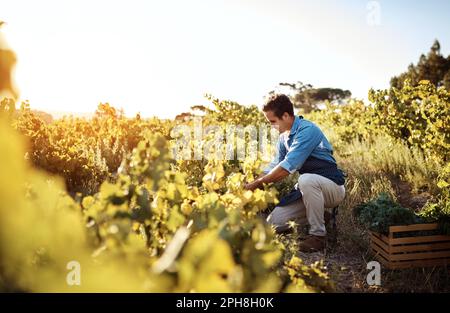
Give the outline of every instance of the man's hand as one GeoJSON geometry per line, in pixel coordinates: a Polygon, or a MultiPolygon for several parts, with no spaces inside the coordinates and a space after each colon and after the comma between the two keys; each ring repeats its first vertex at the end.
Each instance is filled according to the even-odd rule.
{"type": "Polygon", "coordinates": [[[289,172],[279,166],[276,166],[273,170],[266,175],[262,175],[254,181],[245,185],[244,188],[252,191],[260,187],[265,183],[266,184],[279,181],[280,180],[289,175],[289,172]]]}
{"type": "Polygon", "coordinates": [[[259,187],[260,187],[261,184],[259,180],[256,180],[250,183],[248,183],[243,187],[247,190],[249,190],[253,191],[259,187]]]}

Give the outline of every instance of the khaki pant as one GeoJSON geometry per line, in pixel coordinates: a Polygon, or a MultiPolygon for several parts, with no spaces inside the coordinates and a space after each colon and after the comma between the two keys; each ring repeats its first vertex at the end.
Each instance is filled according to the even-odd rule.
{"type": "Polygon", "coordinates": [[[345,187],[338,185],[329,179],[316,174],[302,174],[299,178],[298,183],[302,194],[302,198],[286,206],[277,206],[268,217],[267,221],[274,226],[277,232],[283,232],[289,229],[288,222],[293,221],[299,224],[303,224],[307,221],[310,226],[309,234],[319,236],[326,236],[326,230],[324,220],[324,214],[325,208],[333,208],[339,205],[343,200],[345,196],[345,187]]]}

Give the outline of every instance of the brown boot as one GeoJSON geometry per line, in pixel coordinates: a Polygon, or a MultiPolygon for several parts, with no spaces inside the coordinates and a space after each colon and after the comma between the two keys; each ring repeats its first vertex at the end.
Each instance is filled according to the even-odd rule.
{"type": "Polygon", "coordinates": [[[325,249],[326,240],[326,236],[321,236],[309,235],[305,240],[300,242],[299,246],[299,250],[302,252],[306,252],[307,253],[321,251],[325,249]]]}

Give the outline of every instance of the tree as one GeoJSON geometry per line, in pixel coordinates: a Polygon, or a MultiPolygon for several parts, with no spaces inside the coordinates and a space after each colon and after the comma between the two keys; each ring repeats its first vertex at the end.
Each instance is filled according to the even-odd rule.
{"type": "Polygon", "coordinates": [[[32,110],[32,113],[36,116],[42,120],[46,123],[49,124],[53,122],[53,116],[50,114],[46,112],[37,110],[32,110]]]}
{"type": "Polygon", "coordinates": [[[115,119],[121,117],[124,115],[123,110],[118,110],[112,106],[108,103],[100,103],[97,108],[95,115],[96,116],[100,118],[105,118],[110,117],[115,119]]]}
{"type": "Polygon", "coordinates": [[[443,86],[448,90],[450,90],[450,55],[446,58],[441,54],[439,41],[436,39],[427,55],[422,54],[419,59],[418,63],[416,65],[410,64],[407,71],[399,75],[392,78],[390,83],[393,88],[401,89],[406,79],[410,80],[412,85],[417,85],[422,80],[427,80],[438,87],[443,86]]]}
{"type": "MultiPolygon", "coordinates": [[[[351,92],[348,90],[344,90],[336,88],[313,88],[313,86],[309,84],[305,84],[299,81],[295,83],[279,83],[279,86],[285,87],[289,88],[292,95],[290,97],[293,104],[295,108],[301,109],[304,113],[308,113],[315,110],[319,110],[319,105],[327,100],[331,102],[344,100],[351,96],[351,92]]],[[[275,91],[270,92],[274,93],[275,91]]]]}

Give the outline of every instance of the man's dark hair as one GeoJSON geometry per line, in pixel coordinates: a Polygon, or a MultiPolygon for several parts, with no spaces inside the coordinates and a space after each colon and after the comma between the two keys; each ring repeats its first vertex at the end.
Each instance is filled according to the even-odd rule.
{"type": "Polygon", "coordinates": [[[290,116],[294,116],[294,112],[293,105],[289,97],[283,94],[275,94],[269,96],[268,99],[265,104],[264,104],[262,109],[264,112],[271,111],[279,118],[281,118],[286,111],[290,116]]]}

